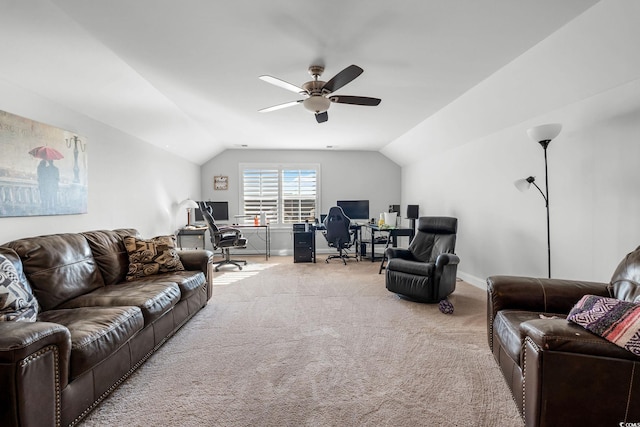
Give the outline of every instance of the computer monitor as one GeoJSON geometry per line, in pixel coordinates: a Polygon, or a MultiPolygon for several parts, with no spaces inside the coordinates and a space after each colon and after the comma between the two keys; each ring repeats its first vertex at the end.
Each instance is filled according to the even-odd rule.
{"type": "Polygon", "coordinates": [[[369,200],[342,200],[337,202],[337,206],[341,207],[346,216],[353,220],[369,220],[369,200]]]}
{"type": "MultiPolygon", "coordinates": [[[[228,202],[208,201],[204,201],[205,205],[211,206],[213,210],[213,214],[215,221],[229,221],[228,202]]],[[[200,209],[196,207],[195,212],[195,222],[205,222],[204,218],[200,209]]]]}

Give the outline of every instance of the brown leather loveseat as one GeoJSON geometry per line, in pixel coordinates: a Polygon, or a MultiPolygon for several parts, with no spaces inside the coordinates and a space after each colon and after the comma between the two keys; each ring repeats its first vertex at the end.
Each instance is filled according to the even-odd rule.
{"type": "Polygon", "coordinates": [[[601,426],[640,425],[640,356],[566,319],[584,295],[595,295],[597,299],[613,298],[634,303],[640,303],[640,246],[621,262],[609,283],[604,283],[506,276],[495,276],[487,278],[488,292],[488,335],[489,345],[509,387],[526,426],[601,426]]]}
{"type": "Polygon", "coordinates": [[[35,297],[38,307],[36,321],[0,321],[0,426],[38,427],[75,425],[121,383],[175,332],[206,304],[211,295],[210,277],[212,252],[208,251],[177,251],[169,246],[174,261],[180,260],[171,271],[156,270],[143,259],[140,264],[144,269],[137,270],[130,265],[129,242],[146,250],[147,256],[155,246],[140,238],[134,228],[41,236],[16,240],[0,246],[0,254],[4,264],[35,297]]]}

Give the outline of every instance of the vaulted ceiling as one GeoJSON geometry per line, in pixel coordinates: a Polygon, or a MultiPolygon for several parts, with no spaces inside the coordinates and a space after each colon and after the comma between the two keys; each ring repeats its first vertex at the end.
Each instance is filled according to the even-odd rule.
{"type": "Polygon", "coordinates": [[[593,0],[400,0],[259,1],[255,0],[116,0],[102,1],[70,0],[1,0],[0,28],[3,44],[0,78],[200,165],[228,148],[296,149],[379,150],[519,56],[597,2],[593,0]],[[297,94],[257,79],[264,73],[300,86],[311,78],[306,69],[316,64],[326,67],[321,80],[327,80],[352,63],[364,68],[364,73],[335,94],[369,96],[383,99],[378,107],[331,104],[328,122],[320,124],[301,105],[261,114],[258,109],[302,98],[297,94]]]}

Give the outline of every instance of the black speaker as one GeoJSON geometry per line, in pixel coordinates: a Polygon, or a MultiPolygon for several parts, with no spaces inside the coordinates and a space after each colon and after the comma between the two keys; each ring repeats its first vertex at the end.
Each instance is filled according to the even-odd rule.
{"type": "Polygon", "coordinates": [[[410,219],[418,219],[419,217],[419,205],[408,205],[407,208],[407,218],[410,219]]]}
{"type": "Polygon", "coordinates": [[[388,213],[389,212],[397,212],[399,215],[400,211],[400,205],[389,205],[388,213]]]}

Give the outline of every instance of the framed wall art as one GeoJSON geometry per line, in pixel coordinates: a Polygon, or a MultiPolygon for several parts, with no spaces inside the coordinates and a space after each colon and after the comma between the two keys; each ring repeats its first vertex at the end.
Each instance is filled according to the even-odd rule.
{"type": "Polygon", "coordinates": [[[0,192],[0,217],[81,214],[87,213],[88,182],[87,139],[71,132],[6,112],[0,111],[0,192]]]}
{"type": "Polygon", "coordinates": [[[214,190],[228,190],[228,176],[214,176],[214,190]]]}

